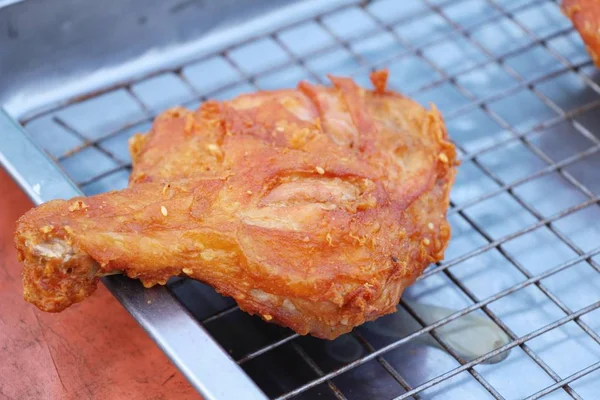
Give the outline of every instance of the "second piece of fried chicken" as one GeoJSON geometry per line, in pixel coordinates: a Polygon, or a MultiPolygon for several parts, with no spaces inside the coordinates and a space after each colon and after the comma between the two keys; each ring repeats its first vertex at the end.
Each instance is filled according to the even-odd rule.
{"type": "Polygon", "coordinates": [[[394,311],[404,288],[413,282],[428,264],[441,259],[451,233],[445,216],[455,172],[455,148],[448,140],[442,118],[435,108],[428,111],[409,99],[386,90],[387,71],[372,74],[375,91],[364,90],[348,78],[332,78],[333,88],[301,83],[296,90],[251,93],[226,102],[207,101],[195,113],[178,107],[157,117],[149,134],[134,137],[130,144],[134,166],[128,189],[85,198],[51,201],[28,212],[17,222],[16,245],[24,265],[24,297],[44,311],[59,311],[93,293],[99,276],[119,271],[150,286],[181,274],[207,283],[224,295],[234,297],[241,309],[304,334],[331,339],[365,322],[394,311]]]}
{"type": "Polygon", "coordinates": [[[569,17],[580,34],[592,59],[597,67],[600,67],[600,0],[563,0],[562,6],[563,12],[569,17]]]}

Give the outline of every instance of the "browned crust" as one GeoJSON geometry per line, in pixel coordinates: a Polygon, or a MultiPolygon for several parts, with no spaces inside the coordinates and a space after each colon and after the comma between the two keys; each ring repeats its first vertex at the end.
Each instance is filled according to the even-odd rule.
{"type": "Polygon", "coordinates": [[[195,113],[178,107],[158,116],[149,135],[135,137],[130,144],[134,166],[129,189],[85,198],[51,201],[27,213],[18,222],[15,241],[24,266],[25,298],[45,311],[59,311],[93,293],[99,275],[119,271],[142,280],[145,285],[164,284],[169,277],[181,274],[206,282],[225,295],[232,296],[243,310],[302,333],[331,339],[364,322],[394,311],[402,292],[430,263],[441,260],[451,234],[445,215],[456,170],[456,152],[448,137],[441,115],[433,106],[429,112],[414,102],[386,89],[387,71],[372,74],[375,91],[366,91],[347,78],[332,78],[333,89],[301,83],[297,89],[243,95],[229,102],[206,102],[195,113]]]}

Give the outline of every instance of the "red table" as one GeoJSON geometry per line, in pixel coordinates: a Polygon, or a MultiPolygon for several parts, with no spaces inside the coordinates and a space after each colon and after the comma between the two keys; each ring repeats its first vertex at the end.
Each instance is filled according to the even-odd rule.
{"type": "Polygon", "coordinates": [[[101,284],[94,295],[82,303],[78,304],[59,314],[42,313],[22,299],[21,267],[17,260],[12,237],[16,219],[33,205],[0,166],[0,399],[111,399],[198,399],[198,395],[185,379],[131,317],[101,284]]]}

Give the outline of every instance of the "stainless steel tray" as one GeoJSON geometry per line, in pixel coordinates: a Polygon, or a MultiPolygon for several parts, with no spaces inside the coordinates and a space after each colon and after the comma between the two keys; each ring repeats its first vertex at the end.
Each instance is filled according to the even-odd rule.
{"type": "Polygon", "coordinates": [[[380,399],[477,399],[492,398],[597,399],[600,386],[600,78],[576,33],[554,0],[434,0],[238,1],[172,0],[162,1],[0,0],[0,105],[0,161],[36,203],[83,192],[91,194],[126,186],[130,163],[125,141],[135,132],[147,130],[154,115],[170,105],[183,104],[192,108],[207,98],[227,98],[248,91],[294,86],[300,78],[325,83],[325,73],[351,75],[364,85],[372,68],[389,67],[392,87],[425,103],[433,100],[444,113],[451,137],[459,147],[463,161],[451,199],[452,241],[443,263],[432,266],[406,293],[397,313],[363,326],[333,342],[300,336],[242,313],[235,304],[199,282],[176,278],[165,287],[144,291],[137,282],[113,276],[103,281],[207,399],[295,398],[380,399]],[[460,358],[435,330],[472,312],[488,317],[509,335],[511,343],[471,361],[460,358]],[[428,326],[410,301],[450,307],[457,312],[428,326]],[[492,365],[484,362],[507,348],[512,350],[504,361],[492,365]]]}

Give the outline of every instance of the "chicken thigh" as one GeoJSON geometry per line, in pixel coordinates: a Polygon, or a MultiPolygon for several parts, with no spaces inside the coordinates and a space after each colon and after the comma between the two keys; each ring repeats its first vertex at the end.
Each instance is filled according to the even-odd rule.
{"type": "Polygon", "coordinates": [[[387,71],[372,73],[373,90],[362,89],[350,79],[331,77],[332,88],[301,82],[297,89],[260,92],[221,102],[207,101],[195,112],[178,107],[157,117],[149,134],[134,136],[130,143],[133,165],[129,188],[93,196],[48,202],[28,212],[18,221],[15,239],[19,255],[24,264],[24,297],[44,311],[58,312],[90,295],[95,290],[99,276],[120,272],[147,285],[165,284],[170,277],[181,275],[207,283],[224,295],[233,297],[242,310],[304,334],[332,339],[369,320],[395,311],[402,292],[430,263],[441,260],[451,234],[446,215],[457,162],[455,148],[448,139],[442,117],[434,106],[428,111],[410,99],[386,89],[387,71]]]}

